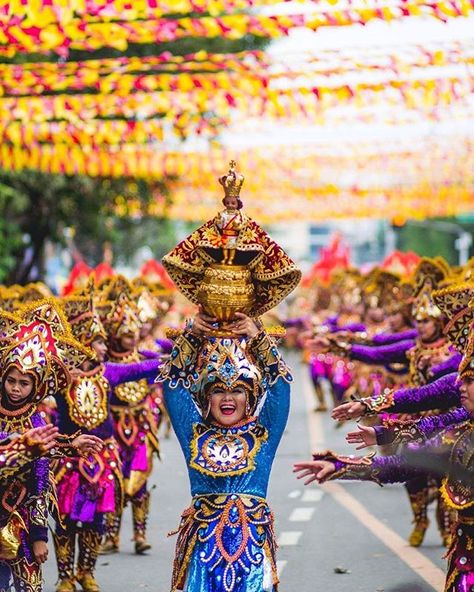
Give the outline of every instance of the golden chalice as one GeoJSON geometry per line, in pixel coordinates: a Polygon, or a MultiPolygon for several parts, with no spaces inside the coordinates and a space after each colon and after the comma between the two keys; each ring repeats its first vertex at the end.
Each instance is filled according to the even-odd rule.
{"type": "Polygon", "coordinates": [[[197,293],[197,298],[207,314],[216,318],[219,323],[226,323],[234,319],[237,312],[249,314],[255,302],[255,290],[250,271],[247,266],[226,265],[213,263],[206,269],[197,293]]]}

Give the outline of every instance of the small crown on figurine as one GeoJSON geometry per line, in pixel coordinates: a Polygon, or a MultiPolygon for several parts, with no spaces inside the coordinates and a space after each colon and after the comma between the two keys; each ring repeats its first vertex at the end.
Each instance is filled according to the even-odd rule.
{"type": "Polygon", "coordinates": [[[229,165],[229,170],[228,174],[219,177],[219,183],[224,187],[225,196],[235,197],[239,197],[240,191],[244,181],[244,176],[236,172],[236,163],[233,159],[229,165]]]}

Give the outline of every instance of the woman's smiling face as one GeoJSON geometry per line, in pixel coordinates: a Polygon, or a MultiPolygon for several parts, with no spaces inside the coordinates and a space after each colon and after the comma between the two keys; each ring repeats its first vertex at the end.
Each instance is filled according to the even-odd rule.
{"type": "Polygon", "coordinates": [[[234,425],[242,421],[246,416],[247,392],[243,386],[237,386],[230,390],[226,390],[223,386],[216,384],[211,390],[209,397],[210,401],[210,414],[215,422],[227,427],[234,425]]]}

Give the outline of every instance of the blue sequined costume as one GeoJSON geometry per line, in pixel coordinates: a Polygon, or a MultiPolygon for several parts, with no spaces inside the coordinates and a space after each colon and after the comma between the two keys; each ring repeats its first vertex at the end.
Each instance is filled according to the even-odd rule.
{"type": "MultiPolygon", "coordinates": [[[[273,461],[288,418],[291,376],[272,340],[263,332],[246,344],[247,355],[261,372],[259,404],[255,415],[232,427],[223,427],[203,419],[196,396],[196,383],[201,378],[196,371],[196,359],[208,346],[189,333],[178,338],[170,360],[159,378],[164,381],[164,392],[167,408],[187,464],[193,500],[191,506],[182,513],[173,572],[172,591],[181,590],[188,592],[253,592],[274,591],[278,582],[275,561],[275,541],[273,529],[273,516],[266,502],[267,488],[273,461]]],[[[233,373],[232,357],[224,360],[215,353],[210,356],[211,366],[221,364],[220,380],[233,373]]],[[[205,380],[213,380],[211,371],[205,380]]]]}

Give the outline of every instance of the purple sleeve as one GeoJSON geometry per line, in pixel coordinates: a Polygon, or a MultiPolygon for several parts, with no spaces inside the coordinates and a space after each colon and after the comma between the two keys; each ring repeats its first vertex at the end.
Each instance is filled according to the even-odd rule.
{"type": "Polygon", "coordinates": [[[161,354],[161,352],[154,351],[148,350],[141,350],[140,348],[139,352],[142,357],[146,359],[156,359],[160,358],[161,354]]]}
{"type": "Polygon", "coordinates": [[[125,364],[112,363],[108,362],[105,365],[104,375],[112,387],[114,387],[122,383],[135,381],[142,379],[154,379],[157,375],[161,364],[160,360],[154,359],[144,360],[140,362],[125,364]]]}
{"type": "Polygon", "coordinates": [[[293,327],[299,328],[303,328],[305,325],[305,320],[302,316],[298,318],[286,319],[283,324],[287,328],[295,328],[293,327]]]}
{"type": "MultiPolygon", "coordinates": [[[[30,523],[29,538],[31,542],[42,540],[48,542],[48,526],[47,522],[48,518],[48,501],[50,494],[51,485],[50,480],[50,461],[48,457],[44,457],[33,461],[29,481],[30,485],[29,490],[29,511],[30,523]]],[[[47,424],[39,413],[35,413],[31,419],[33,427],[37,427],[47,424]]]]}
{"type": "Polygon", "coordinates": [[[333,329],[333,333],[337,333],[340,332],[345,331],[353,333],[364,332],[366,331],[366,326],[361,323],[357,323],[353,322],[355,323],[351,323],[341,326],[337,326],[333,329]]]}
{"type": "Polygon", "coordinates": [[[431,438],[438,432],[453,425],[461,423],[469,419],[469,414],[464,408],[460,407],[452,411],[442,414],[430,416],[413,422],[395,422],[387,427],[383,426],[375,426],[377,440],[377,444],[380,445],[396,442],[423,442],[431,438]]]}
{"type": "Polygon", "coordinates": [[[375,345],[388,345],[396,343],[401,341],[410,340],[416,339],[418,333],[416,329],[406,331],[397,333],[393,333],[389,334],[387,333],[383,333],[376,335],[372,338],[372,343],[375,345]]]}
{"type": "Polygon", "coordinates": [[[410,466],[405,455],[395,455],[383,457],[373,457],[373,455],[369,455],[365,457],[354,457],[340,456],[331,452],[327,452],[321,455],[317,454],[313,455],[313,460],[323,460],[331,462],[335,465],[335,470],[330,476],[328,480],[350,480],[373,481],[380,485],[401,482],[405,482],[424,473],[422,470],[410,466]]]}
{"type": "Polygon", "coordinates": [[[458,352],[455,352],[452,356],[445,361],[431,368],[431,374],[433,379],[436,379],[447,374],[453,373],[458,371],[459,365],[462,359],[462,355],[458,352]]]}
{"type": "Polygon", "coordinates": [[[162,350],[162,352],[167,354],[171,353],[172,350],[174,346],[173,342],[171,340],[163,338],[160,338],[155,340],[162,350]]]}
{"type": "Polygon", "coordinates": [[[372,470],[375,475],[377,480],[382,484],[405,482],[420,475],[420,470],[414,468],[407,465],[405,457],[402,455],[391,455],[393,456],[377,457],[373,459],[372,470]]]}
{"type": "Polygon", "coordinates": [[[444,376],[435,381],[420,387],[401,389],[394,392],[393,399],[393,403],[389,409],[394,412],[401,413],[416,413],[414,412],[436,409],[447,409],[460,406],[460,393],[459,386],[457,382],[457,373],[452,373],[444,376]]]}
{"type": "Polygon", "coordinates": [[[32,543],[36,541],[48,542],[47,510],[50,486],[50,468],[49,466],[50,462],[48,458],[42,458],[33,462],[31,472],[30,481],[32,485],[29,509],[30,522],[29,539],[32,543]]]}
{"type": "Polygon", "coordinates": [[[338,316],[331,316],[333,317],[328,317],[323,324],[323,325],[328,327],[331,332],[336,331],[337,331],[338,327],[338,316]]]}
{"type": "Polygon", "coordinates": [[[355,344],[350,347],[350,359],[357,360],[368,364],[379,365],[383,365],[393,363],[406,363],[407,359],[406,352],[415,345],[414,340],[404,340],[391,345],[381,346],[367,346],[355,344]]]}

